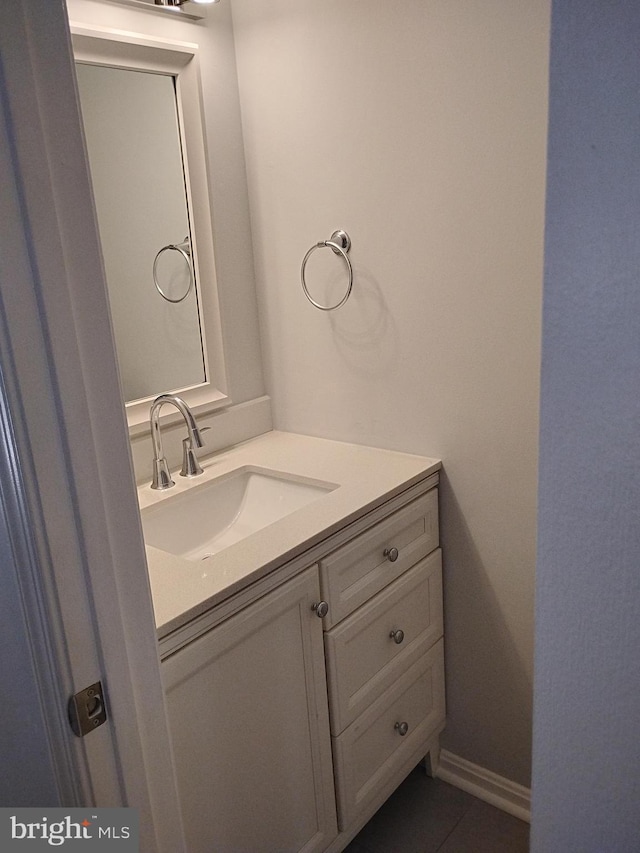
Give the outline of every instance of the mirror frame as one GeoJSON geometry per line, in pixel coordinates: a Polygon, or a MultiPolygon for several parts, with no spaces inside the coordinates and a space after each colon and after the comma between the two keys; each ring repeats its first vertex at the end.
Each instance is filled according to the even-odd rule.
{"type": "Polygon", "coordinates": [[[179,389],[160,389],[152,396],[125,403],[130,436],[149,431],[149,411],[151,403],[157,394],[172,391],[178,392],[195,413],[228,405],[232,402],[228,394],[220,312],[214,259],[212,221],[208,184],[207,164],[198,52],[197,44],[173,41],[107,28],[92,27],[70,22],[75,62],[104,65],[131,70],[141,70],[172,75],[176,80],[176,94],[192,250],[195,278],[199,301],[201,334],[205,368],[205,382],[179,389]]]}

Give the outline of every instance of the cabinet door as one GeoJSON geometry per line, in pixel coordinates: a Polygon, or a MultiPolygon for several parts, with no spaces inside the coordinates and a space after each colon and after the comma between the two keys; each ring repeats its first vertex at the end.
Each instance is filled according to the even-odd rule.
{"type": "Polygon", "coordinates": [[[321,621],[311,609],[319,597],[318,571],[314,566],[232,617],[163,662],[168,711],[181,804],[189,853],[310,853],[324,849],[337,833],[325,678],[321,621]]]}

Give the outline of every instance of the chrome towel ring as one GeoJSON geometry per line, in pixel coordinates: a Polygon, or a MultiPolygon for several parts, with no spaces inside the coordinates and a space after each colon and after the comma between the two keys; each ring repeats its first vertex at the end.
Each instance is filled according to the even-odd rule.
{"type": "Polygon", "coordinates": [[[170,244],[160,249],[156,255],[153,264],[153,278],[155,287],[161,296],[167,301],[173,303],[179,303],[185,300],[188,296],[193,288],[194,280],[193,269],[191,259],[191,248],[189,236],[186,236],[183,242],[179,244],[170,244]],[[157,278],[157,263],[162,253],[169,250],[177,251],[182,255],[187,264],[189,272],[189,281],[188,286],[184,294],[178,298],[173,298],[167,295],[162,289],[157,278]]]}
{"type": "Polygon", "coordinates": [[[342,230],[336,230],[331,236],[329,240],[318,242],[309,249],[304,257],[301,267],[301,282],[304,293],[308,300],[317,308],[324,311],[329,311],[334,310],[340,307],[346,302],[350,295],[353,284],[353,269],[348,254],[351,247],[351,240],[348,234],[342,230]],[[341,300],[333,305],[323,305],[313,299],[309,292],[305,279],[305,270],[307,262],[311,254],[317,249],[327,247],[331,248],[334,253],[342,256],[347,266],[348,274],[348,285],[345,293],[341,300]]]}

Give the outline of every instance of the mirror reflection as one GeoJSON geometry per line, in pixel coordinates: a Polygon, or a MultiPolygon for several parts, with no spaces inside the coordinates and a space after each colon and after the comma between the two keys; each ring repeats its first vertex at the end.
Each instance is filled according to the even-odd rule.
{"type": "Polygon", "coordinates": [[[77,62],[76,68],[117,352],[126,403],[207,381],[195,274],[175,92],[174,76],[77,62]]]}

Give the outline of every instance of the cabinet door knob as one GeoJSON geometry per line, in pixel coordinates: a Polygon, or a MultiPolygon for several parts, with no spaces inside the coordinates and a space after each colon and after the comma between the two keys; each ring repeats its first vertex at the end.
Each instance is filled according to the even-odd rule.
{"type": "Polygon", "coordinates": [[[394,562],[398,559],[399,553],[398,549],[395,547],[391,547],[393,548],[388,548],[384,550],[383,554],[390,562],[394,562]]]}
{"type": "Polygon", "coordinates": [[[391,630],[389,637],[393,639],[393,641],[398,645],[402,643],[404,639],[404,633],[401,629],[391,630]]]}
{"type": "Polygon", "coordinates": [[[312,609],[320,619],[327,615],[329,608],[329,604],[325,601],[320,601],[312,605],[312,609]]]}
{"type": "Polygon", "coordinates": [[[396,722],[394,727],[400,736],[404,736],[407,734],[409,727],[408,723],[403,721],[404,722],[396,722]]]}

